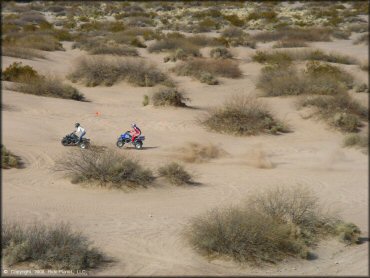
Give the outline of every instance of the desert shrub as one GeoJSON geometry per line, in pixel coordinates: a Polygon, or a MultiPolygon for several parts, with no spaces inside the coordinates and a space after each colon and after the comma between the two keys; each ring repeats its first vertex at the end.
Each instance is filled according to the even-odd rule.
{"type": "Polygon", "coordinates": [[[101,264],[105,259],[103,255],[98,249],[91,247],[91,243],[85,236],[78,232],[72,231],[69,225],[63,223],[59,223],[47,226],[41,223],[36,223],[26,226],[16,222],[9,222],[2,226],[2,255],[7,265],[12,266],[20,263],[29,262],[36,264],[38,268],[42,269],[61,268],[59,269],[81,270],[95,268],[101,264]]]}
{"type": "Polygon", "coordinates": [[[368,46],[369,42],[369,33],[365,33],[367,34],[364,34],[358,37],[354,42],[354,44],[367,44],[368,46]]]}
{"type": "Polygon", "coordinates": [[[349,31],[359,33],[368,32],[368,30],[369,28],[367,23],[353,23],[355,24],[350,24],[347,28],[349,31]]]}
{"type": "Polygon", "coordinates": [[[88,54],[95,55],[108,54],[120,56],[137,56],[139,55],[136,49],[131,47],[126,46],[112,45],[101,45],[90,49],[88,54]]]}
{"type": "Polygon", "coordinates": [[[185,38],[173,38],[169,37],[171,38],[167,38],[157,41],[148,47],[148,51],[151,52],[173,51],[175,51],[181,49],[183,53],[187,57],[200,57],[201,55],[199,51],[199,46],[195,45],[189,41],[185,38]]]}
{"type": "Polygon", "coordinates": [[[97,184],[101,186],[118,188],[143,186],[144,187],[154,181],[154,177],[151,171],[142,167],[137,161],[121,155],[112,150],[100,150],[96,148],[90,148],[92,149],[75,151],[70,153],[64,158],[58,161],[57,169],[65,172],[71,176],[73,183],[80,183],[84,182],[90,185],[97,184]]]}
{"type": "Polygon", "coordinates": [[[311,82],[314,82],[314,80],[325,79],[332,79],[336,80],[332,82],[340,82],[344,84],[345,84],[348,89],[352,88],[353,86],[354,79],[352,75],[338,67],[329,64],[316,61],[311,61],[306,64],[306,66],[305,73],[312,79],[311,82]]]}
{"type": "Polygon", "coordinates": [[[301,107],[315,107],[320,117],[329,122],[329,124],[338,129],[344,132],[358,132],[359,128],[362,124],[361,120],[367,120],[368,116],[368,109],[364,107],[359,103],[351,98],[347,93],[343,93],[333,96],[327,96],[307,97],[300,100],[298,104],[301,107]]]}
{"type": "Polygon", "coordinates": [[[317,49],[318,50],[304,50],[298,51],[300,50],[291,51],[286,50],[264,51],[257,51],[252,57],[253,60],[260,63],[283,64],[287,64],[295,60],[307,60],[324,61],[333,63],[348,64],[358,64],[358,61],[354,58],[349,56],[336,53],[326,53],[322,51],[317,49]]]}
{"type": "Polygon", "coordinates": [[[178,185],[189,184],[193,183],[192,181],[192,177],[184,168],[184,167],[175,162],[173,162],[160,167],[158,170],[159,175],[165,178],[172,184],[178,185]]]}
{"type": "Polygon", "coordinates": [[[367,60],[366,62],[365,62],[361,64],[360,65],[360,69],[364,71],[367,71],[368,73],[369,69],[369,64],[367,60]]]}
{"type": "Polygon", "coordinates": [[[175,88],[161,88],[153,94],[152,99],[151,99],[154,106],[171,106],[184,107],[186,106],[185,102],[189,101],[191,99],[184,97],[183,93],[179,91],[175,88]]]}
{"type": "Polygon", "coordinates": [[[176,62],[177,60],[181,60],[183,61],[188,59],[189,57],[187,53],[181,48],[179,48],[177,49],[169,55],[163,58],[165,63],[169,61],[176,62]]]}
{"type": "Polygon", "coordinates": [[[225,19],[231,23],[231,25],[235,26],[240,27],[244,26],[245,22],[245,20],[241,18],[237,15],[236,14],[232,14],[230,15],[225,15],[223,16],[224,18],[225,19]]]}
{"type": "Polygon", "coordinates": [[[201,144],[193,142],[189,142],[185,147],[179,149],[181,152],[181,160],[192,163],[200,163],[209,161],[209,160],[218,158],[224,156],[226,153],[223,149],[215,145],[211,144],[201,144]]]}
{"type": "Polygon", "coordinates": [[[202,83],[205,83],[209,85],[218,85],[219,83],[219,82],[211,73],[207,72],[201,72],[199,77],[199,81],[202,83]]]}
{"type": "Polygon", "coordinates": [[[306,188],[297,186],[292,188],[282,187],[268,190],[250,197],[246,200],[245,204],[221,209],[215,209],[192,219],[186,233],[187,238],[192,246],[202,254],[210,256],[227,256],[237,261],[253,264],[276,263],[288,257],[298,257],[309,259],[312,255],[310,248],[325,236],[340,236],[347,239],[347,242],[352,243],[358,242],[360,231],[357,226],[347,223],[332,215],[326,215],[320,212],[320,205],[315,194],[306,188]]]}
{"type": "Polygon", "coordinates": [[[95,86],[100,85],[110,86],[119,81],[124,80],[132,84],[140,86],[153,86],[157,84],[169,82],[169,80],[167,76],[152,65],[145,62],[144,60],[132,58],[111,59],[107,57],[101,57],[98,56],[94,57],[83,57],[77,61],[76,67],[72,73],[68,77],[74,82],[81,81],[88,86],[95,86]]]}
{"type": "Polygon", "coordinates": [[[217,41],[227,47],[246,46],[252,48],[256,48],[256,42],[248,33],[244,32],[241,28],[233,27],[229,27],[224,29],[221,33],[221,34],[217,39],[217,41]]]}
{"type": "Polygon", "coordinates": [[[17,168],[19,168],[21,165],[21,161],[19,157],[12,154],[9,150],[8,151],[4,145],[1,145],[1,150],[2,164],[1,162],[2,169],[17,168]]]}
{"type": "Polygon", "coordinates": [[[369,89],[367,84],[366,83],[362,83],[355,86],[355,91],[356,93],[365,92],[369,93],[369,89]]]}
{"type": "Polygon", "coordinates": [[[232,55],[228,49],[223,47],[218,47],[216,48],[215,48],[210,51],[210,55],[212,58],[219,59],[225,59],[232,58],[232,55]]]}
{"type": "Polygon", "coordinates": [[[332,32],[331,36],[337,39],[343,39],[348,40],[350,38],[351,32],[352,31],[346,30],[334,29],[332,32]]]}
{"type": "Polygon", "coordinates": [[[291,48],[302,47],[306,47],[307,45],[304,41],[300,40],[290,40],[284,39],[279,41],[273,45],[273,48],[291,48]]]}
{"type": "Polygon", "coordinates": [[[28,48],[42,50],[47,51],[64,50],[64,49],[58,39],[52,35],[48,34],[42,34],[35,32],[24,32],[11,37],[10,36],[5,39],[5,46],[13,47],[28,48]]]}
{"type": "Polygon", "coordinates": [[[26,81],[28,82],[16,84],[13,89],[20,92],[41,96],[53,97],[57,98],[70,99],[80,101],[86,100],[85,99],[84,95],[75,88],[69,85],[64,83],[59,79],[55,77],[48,76],[46,77],[43,76],[40,78],[28,80],[26,81]]]}
{"type": "Polygon", "coordinates": [[[2,79],[6,81],[20,82],[24,81],[28,81],[32,79],[36,79],[40,78],[40,75],[31,66],[27,65],[23,66],[21,62],[14,62],[5,69],[2,73],[2,79]]]}
{"type": "Polygon", "coordinates": [[[145,106],[149,105],[150,101],[150,100],[148,95],[144,95],[142,105],[145,106]]]}
{"type": "Polygon", "coordinates": [[[255,98],[249,96],[235,95],[228,99],[223,106],[211,110],[205,118],[201,119],[201,123],[210,129],[218,132],[239,135],[255,135],[261,133],[277,134],[281,132],[287,132],[288,128],[281,122],[275,119],[262,102],[255,98]]]}
{"type": "Polygon", "coordinates": [[[128,18],[127,26],[141,27],[145,27],[154,26],[155,24],[153,20],[153,19],[147,17],[141,16],[135,16],[137,17],[132,17],[128,18]]]}
{"type": "Polygon", "coordinates": [[[131,27],[121,32],[122,35],[127,36],[141,36],[146,40],[160,39],[163,36],[161,32],[148,28],[136,27],[131,27]]]}
{"type": "Polygon", "coordinates": [[[211,81],[209,82],[214,82],[214,78],[210,76],[220,76],[230,78],[237,78],[241,76],[241,72],[236,62],[230,60],[208,59],[196,58],[183,62],[178,65],[173,69],[178,75],[187,76],[192,76],[204,82],[211,81]]]}
{"type": "Polygon", "coordinates": [[[285,39],[288,40],[296,40],[309,42],[316,41],[330,41],[331,30],[328,28],[311,27],[307,28],[293,28],[287,27],[289,28],[283,28],[273,31],[266,31],[257,34],[251,37],[257,41],[261,41],[265,42],[285,39]]]}
{"type": "Polygon", "coordinates": [[[343,143],[343,145],[346,147],[353,147],[364,148],[368,148],[369,140],[368,136],[361,135],[357,134],[349,134],[344,138],[343,143]]]}

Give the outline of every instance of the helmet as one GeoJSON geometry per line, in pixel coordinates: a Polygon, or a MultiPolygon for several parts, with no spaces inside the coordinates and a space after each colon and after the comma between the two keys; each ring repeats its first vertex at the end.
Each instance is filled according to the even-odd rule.
{"type": "Polygon", "coordinates": [[[79,122],[78,124],[77,122],[75,125],[76,128],[80,126],[79,122]]]}
{"type": "Polygon", "coordinates": [[[137,124],[133,123],[131,125],[132,128],[136,127],[136,125],[137,124]]]}

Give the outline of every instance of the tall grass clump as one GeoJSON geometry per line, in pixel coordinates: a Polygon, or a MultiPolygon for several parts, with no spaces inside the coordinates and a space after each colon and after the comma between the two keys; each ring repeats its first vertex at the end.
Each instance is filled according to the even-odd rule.
{"type": "Polygon", "coordinates": [[[299,100],[298,105],[300,107],[312,107],[316,109],[318,113],[318,116],[329,122],[330,125],[344,132],[358,132],[360,127],[364,126],[363,125],[362,121],[368,121],[368,109],[355,100],[351,98],[348,93],[343,93],[338,95],[330,96],[310,96],[299,100]]]}
{"type": "Polygon", "coordinates": [[[311,248],[321,239],[328,236],[337,236],[343,241],[350,244],[358,243],[361,232],[358,227],[351,223],[346,223],[336,216],[322,213],[318,199],[314,193],[306,188],[298,186],[292,188],[280,187],[266,191],[249,197],[242,205],[215,209],[192,219],[186,233],[186,237],[193,248],[200,253],[207,256],[217,257],[224,256],[232,258],[236,261],[256,265],[279,262],[286,258],[293,257],[308,259],[313,258],[311,248]]]}
{"type": "Polygon", "coordinates": [[[268,110],[266,106],[259,100],[253,97],[241,95],[235,95],[230,98],[221,106],[210,110],[205,118],[201,119],[201,123],[210,129],[218,132],[239,135],[254,135],[264,133],[277,134],[283,132],[287,132],[288,128],[280,121],[275,119],[273,115],[268,110]]]}
{"type": "Polygon", "coordinates": [[[6,46],[2,46],[2,55],[12,57],[26,59],[32,59],[30,60],[37,58],[41,59],[45,59],[47,57],[40,52],[36,50],[27,48],[18,47],[6,46]]]}
{"type": "Polygon", "coordinates": [[[181,153],[181,160],[191,163],[201,163],[224,156],[226,153],[224,150],[216,145],[212,144],[201,144],[193,142],[189,142],[185,147],[178,149],[181,153]]]}
{"type": "Polygon", "coordinates": [[[154,106],[166,106],[185,107],[186,105],[185,101],[186,102],[190,100],[189,98],[186,98],[182,92],[175,88],[160,88],[152,95],[152,99],[151,99],[154,106]]]}
{"type": "Polygon", "coordinates": [[[192,176],[185,170],[183,166],[175,162],[173,162],[160,167],[158,170],[159,175],[163,177],[168,180],[171,184],[178,185],[188,184],[192,184],[192,176]]]}
{"type": "Polygon", "coordinates": [[[1,145],[1,159],[2,157],[1,163],[2,169],[19,168],[20,168],[21,164],[21,162],[20,158],[8,150],[6,148],[4,145],[1,145]]]}
{"type": "Polygon", "coordinates": [[[140,86],[149,87],[158,84],[168,84],[170,81],[166,75],[153,65],[148,63],[141,59],[129,58],[114,59],[107,57],[95,56],[97,57],[83,57],[77,61],[74,71],[67,77],[74,82],[80,81],[87,86],[95,86],[100,85],[111,86],[121,80],[125,80],[129,83],[140,86]]]}
{"type": "Polygon", "coordinates": [[[197,79],[206,83],[214,83],[214,77],[217,76],[231,78],[239,78],[242,74],[237,63],[233,61],[229,60],[221,59],[203,59],[199,58],[197,59],[193,59],[183,62],[177,66],[173,69],[177,75],[186,76],[191,76],[197,79]]]}
{"type": "Polygon", "coordinates": [[[70,99],[78,101],[84,101],[85,99],[84,95],[78,91],[79,90],[68,84],[63,83],[61,80],[56,77],[48,76],[43,76],[40,78],[34,78],[27,81],[27,82],[15,84],[11,89],[17,91],[28,94],[31,94],[41,96],[60,98],[66,99],[70,99]]]}
{"type": "Polygon", "coordinates": [[[35,264],[38,269],[53,269],[82,270],[90,269],[98,267],[105,260],[103,255],[98,249],[91,247],[91,243],[83,234],[73,231],[68,224],[61,223],[50,225],[45,225],[41,223],[36,223],[26,226],[16,222],[9,222],[2,226],[2,256],[5,262],[9,266],[13,266],[25,262],[35,264]]]}
{"type": "Polygon", "coordinates": [[[101,150],[96,148],[92,148],[88,150],[82,150],[71,152],[64,158],[59,160],[56,169],[64,172],[70,175],[73,183],[88,183],[90,186],[96,184],[105,187],[121,188],[128,187],[134,188],[140,186],[146,187],[149,184],[154,181],[154,177],[151,171],[143,167],[136,161],[127,157],[123,156],[112,150],[101,150]]]}
{"type": "Polygon", "coordinates": [[[287,65],[283,66],[276,64],[271,66],[267,66],[263,68],[257,82],[257,88],[261,89],[265,96],[298,95],[308,94],[325,95],[335,95],[345,93],[347,89],[352,88],[354,79],[351,74],[335,66],[328,64],[314,61],[306,63],[306,67],[303,71],[299,71],[296,67],[287,65]]]}

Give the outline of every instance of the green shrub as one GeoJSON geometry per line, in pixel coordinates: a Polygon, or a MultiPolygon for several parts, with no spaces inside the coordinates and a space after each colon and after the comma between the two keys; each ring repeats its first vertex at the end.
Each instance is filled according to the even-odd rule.
{"type": "Polygon", "coordinates": [[[19,168],[21,165],[21,161],[19,157],[17,156],[16,156],[6,149],[4,145],[1,145],[1,150],[2,164],[2,169],[17,168],[19,168]]]}
{"type": "Polygon", "coordinates": [[[21,82],[27,81],[31,81],[32,79],[36,79],[40,78],[40,75],[31,66],[27,65],[23,66],[21,62],[14,62],[5,69],[2,73],[2,79],[6,81],[21,82]]]}
{"type": "Polygon", "coordinates": [[[54,269],[83,270],[95,268],[101,264],[105,260],[103,254],[95,248],[90,247],[91,243],[85,236],[80,233],[72,231],[69,225],[62,223],[47,226],[41,223],[34,223],[33,225],[25,226],[15,222],[10,222],[2,226],[2,254],[5,261],[8,266],[12,266],[26,262],[36,264],[38,269],[54,269]]]}
{"type": "Polygon", "coordinates": [[[150,102],[149,97],[148,95],[144,95],[144,96],[142,104],[143,106],[147,106],[149,103],[150,102]]]}
{"type": "Polygon", "coordinates": [[[145,62],[144,60],[132,58],[110,59],[107,57],[97,57],[83,57],[77,61],[76,67],[72,73],[68,77],[74,82],[81,81],[88,86],[95,86],[100,85],[111,86],[118,81],[123,80],[135,85],[149,87],[161,83],[166,85],[169,81],[167,76],[152,65],[145,62]]]}
{"type": "Polygon", "coordinates": [[[223,133],[238,135],[254,135],[264,133],[277,134],[281,132],[287,132],[288,128],[281,122],[275,119],[262,102],[255,98],[247,96],[237,95],[239,96],[234,96],[227,100],[224,105],[210,111],[205,118],[201,120],[202,124],[212,130],[223,133]]]}
{"type": "Polygon", "coordinates": [[[223,18],[227,20],[234,26],[240,27],[244,26],[245,22],[245,20],[238,17],[237,15],[233,14],[231,15],[224,15],[223,18]]]}
{"type": "Polygon", "coordinates": [[[101,150],[94,148],[90,148],[92,149],[75,151],[70,153],[64,158],[58,162],[57,170],[63,171],[72,176],[72,183],[79,183],[84,182],[93,185],[96,183],[101,186],[118,188],[131,187],[146,186],[154,181],[154,177],[151,171],[142,167],[137,161],[121,155],[112,150],[101,150]]]}
{"type": "Polygon", "coordinates": [[[171,106],[184,107],[186,106],[185,102],[191,100],[185,97],[184,97],[183,93],[174,88],[162,88],[153,94],[152,98],[152,102],[154,106],[171,106]]]}
{"type": "Polygon", "coordinates": [[[192,246],[203,255],[213,256],[226,256],[238,261],[258,265],[268,263],[275,263],[289,257],[299,257],[309,259],[312,255],[310,248],[326,235],[335,236],[341,233],[348,243],[356,243],[360,230],[355,225],[347,223],[336,217],[320,213],[320,207],[316,195],[306,188],[296,186],[292,188],[282,187],[271,189],[249,197],[244,204],[221,209],[215,209],[192,219],[186,234],[187,238],[192,246]]]}
{"type": "Polygon", "coordinates": [[[175,162],[173,162],[163,166],[158,169],[159,175],[165,178],[172,184],[179,185],[188,184],[192,184],[192,177],[184,168],[184,167],[175,162]]]}

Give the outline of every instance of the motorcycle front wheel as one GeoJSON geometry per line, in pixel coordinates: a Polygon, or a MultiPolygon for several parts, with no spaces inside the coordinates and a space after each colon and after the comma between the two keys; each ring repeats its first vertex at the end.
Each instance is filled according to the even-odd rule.
{"type": "Polygon", "coordinates": [[[124,142],[122,140],[118,140],[116,144],[118,146],[116,147],[122,148],[124,146],[124,142]]]}

